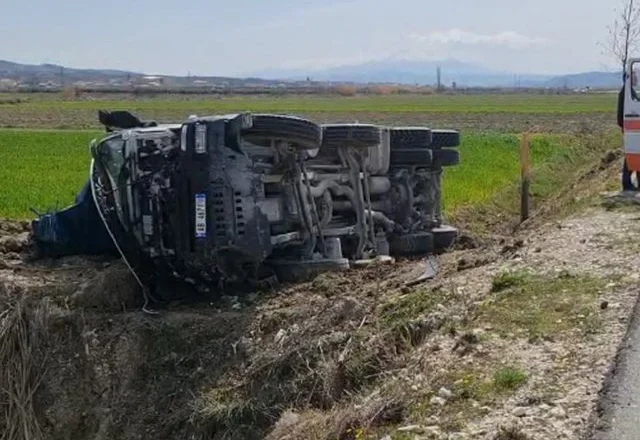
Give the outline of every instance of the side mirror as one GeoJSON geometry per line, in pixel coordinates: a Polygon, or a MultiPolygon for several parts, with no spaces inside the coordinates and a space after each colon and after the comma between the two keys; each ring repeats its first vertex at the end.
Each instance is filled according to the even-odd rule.
{"type": "Polygon", "coordinates": [[[138,118],[129,112],[127,111],[112,111],[98,110],[98,116],[99,120],[105,127],[108,131],[112,131],[111,128],[122,129],[127,129],[143,127],[144,123],[138,118]]]}

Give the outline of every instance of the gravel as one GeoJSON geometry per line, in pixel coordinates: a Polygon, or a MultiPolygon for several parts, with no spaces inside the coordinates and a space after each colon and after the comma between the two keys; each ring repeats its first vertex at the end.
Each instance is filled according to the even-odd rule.
{"type": "MultiPolygon", "coordinates": [[[[518,248],[518,258],[505,254],[486,265],[447,275],[444,285],[464,295],[468,304],[478,304],[485,299],[491,287],[492,277],[504,270],[523,270],[554,277],[564,273],[580,276],[600,277],[609,281],[597,299],[595,306],[603,323],[587,337],[577,331],[533,343],[525,338],[503,338],[497,336],[493,324],[473,333],[483,338],[481,352],[474,351],[461,358],[457,356],[446,360],[441,356],[431,360],[427,367],[438,371],[447,371],[447,361],[450,368],[471,368],[476,365],[473,356],[480,356],[498,364],[518,365],[527,373],[527,382],[511,396],[481,404],[480,415],[469,418],[461,432],[470,438],[492,440],[496,437],[498,427],[517,423],[518,430],[532,440],[560,439],[577,440],[585,437],[594,423],[598,394],[623,338],[637,294],[634,286],[637,282],[637,252],[640,248],[630,237],[640,235],[640,224],[637,213],[596,209],[559,222],[551,222],[522,236],[518,248]],[[521,406],[522,401],[536,402],[529,406],[521,406]],[[530,396],[545,396],[541,400],[530,396]]],[[[455,342],[443,337],[430,340],[430,347],[439,346],[439,353],[451,352],[455,342]]],[[[432,398],[432,403],[444,405],[445,400],[438,391],[438,397],[432,398]]],[[[453,310],[448,313],[464,319],[464,312],[453,310]]],[[[445,256],[457,263],[462,255],[445,256]]],[[[443,434],[440,439],[450,438],[443,434]]]]}

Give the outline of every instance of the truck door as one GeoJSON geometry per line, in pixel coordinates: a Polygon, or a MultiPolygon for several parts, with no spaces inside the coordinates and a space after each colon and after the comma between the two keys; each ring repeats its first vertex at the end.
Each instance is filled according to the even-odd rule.
{"type": "Polygon", "coordinates": [[[640,100],[637,93],[637,75],[640,68],[640,59],[633,59],[628,62],[627,73],[625,80],[624,103],[624,143],[625,157],[628,169],[632,171],[640,172],[640,100]]]}

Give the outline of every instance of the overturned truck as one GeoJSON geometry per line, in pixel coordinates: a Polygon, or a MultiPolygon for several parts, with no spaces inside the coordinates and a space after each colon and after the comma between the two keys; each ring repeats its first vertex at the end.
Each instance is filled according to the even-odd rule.
{"type": "Polygon", "coordinates": [[[321,271],[347,269],[355,261],[383,256],[427,254],[449,247],[457,235],[456,229],[442,223],[440,182],[443,168],[459,163],[459,132],[452,130],[437,130],[424,127],[391,127],[368,124],[339,124],[319,125],[308,120],[284,115],[245,113],[206,117],[193,116],[180,123],[169,124],[141,121],[129,112],[99,112],[99,119],[107,129],[104,137],[91,143],[90,178],[74,204],[62,211],[39,216],[33,223],[34,239],[41,252],[48,255],[112,253],[123,258],[143,287],[154,293],[164,280],[180,280],[204,292],[220,291],[233,284],[251,285],[305,279],[321,271]]]}

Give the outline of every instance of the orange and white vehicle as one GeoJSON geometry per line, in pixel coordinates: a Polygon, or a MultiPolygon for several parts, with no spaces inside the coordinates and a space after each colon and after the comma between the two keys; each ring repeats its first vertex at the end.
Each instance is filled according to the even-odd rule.
{"type": "Polygon", "coordinates": [[[640,67],[640,58],[630,60],[627,65],[624,88],[624,117],[623,121],[624,139],[624,149],[626,166],[630,172],[636,172],[640,173],[640,101],[635,87],[637,87],[637,72],[640,67]]]}

